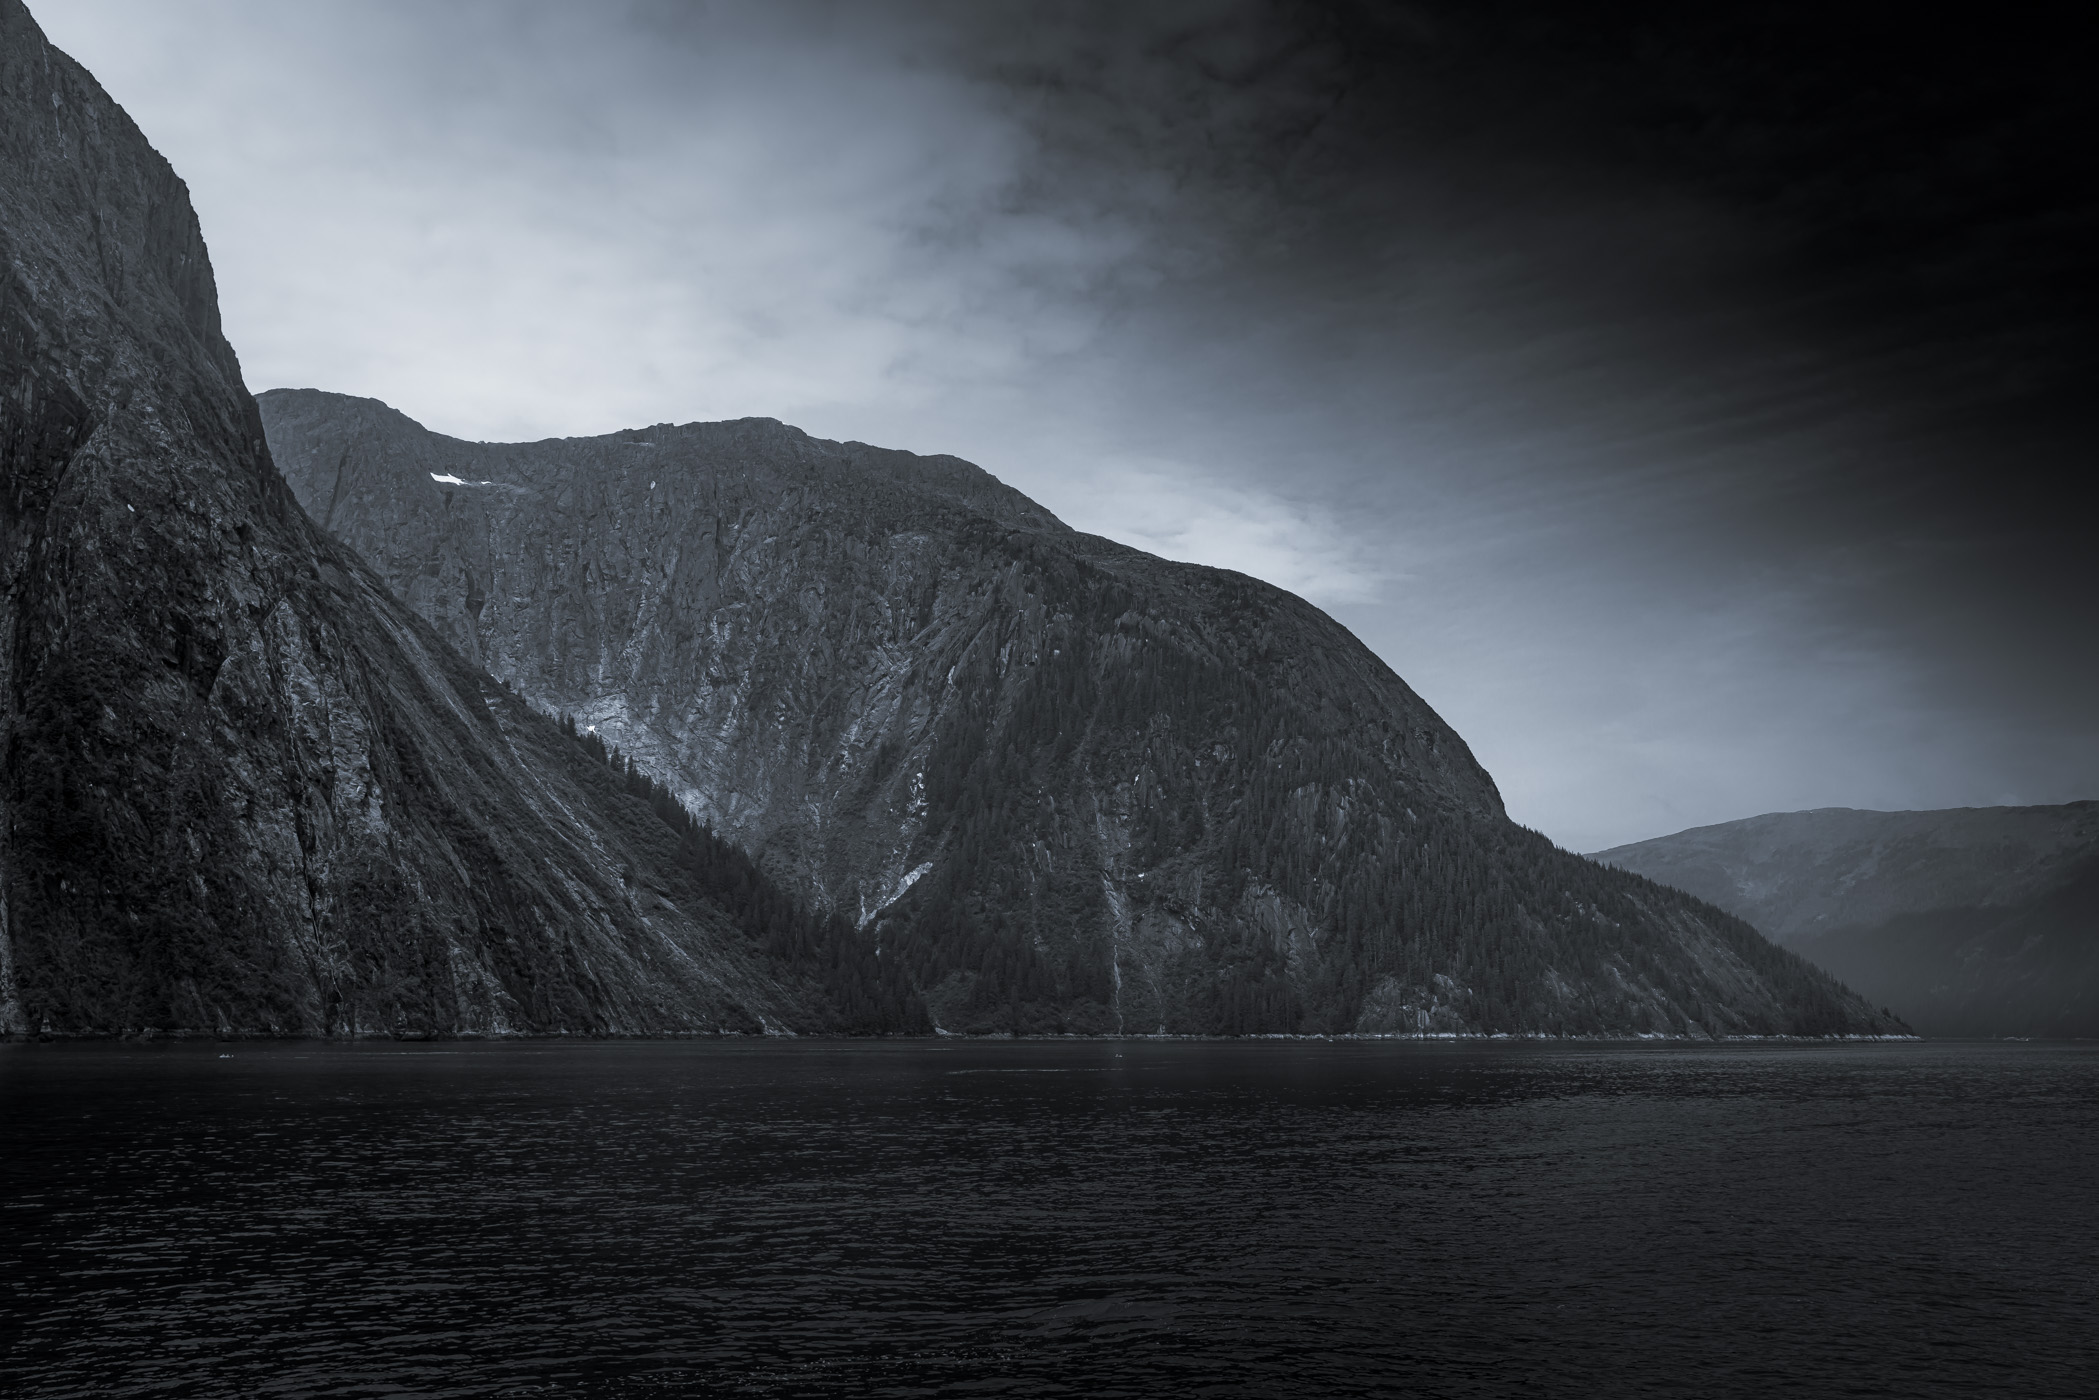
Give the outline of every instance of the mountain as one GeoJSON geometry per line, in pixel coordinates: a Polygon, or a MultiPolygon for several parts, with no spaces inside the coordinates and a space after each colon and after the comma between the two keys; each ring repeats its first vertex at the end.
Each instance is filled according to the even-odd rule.
{"type": "Polygon", "coordinates": [[[1932,1034],[2099,1036],[2099,801],[2063,805],[1894,812],[1830,809],[1774,814],[1687,831],[1598,853],[1595,859],[1689,891],[1740,916],[1932,1034]]]}
{"type": "Polygon", "coordinates": [[[1494,785],[1456,734],[1352,634],[1300,599],[1238,573],[1170,562],[1068,528],[1036,504],[963,461],[819,440],[768,419],[688,424],[525,444],[468,443],[434,433],[379,402],[308,390],[270,390],[259,402],[274,457],[310,515],[356,551],[453,644],[538,705],[608,737],[767,870],[867,930],[910,975],[940,1029],[975,1032],[1195,1032],[1878,1033],[1900,1026],[1740,922],[1677,892],[1590,864],[1508,821],[1494,785]]]}
{"type": "MultiPolygon", "coordinates": [[[[0,644],[0,1032],[336,1033],[663,1032],[834,1026],[869,1020],[886,979],[828,922],[776,889],[663,797],[460,657],[351,552],[310,522],[273,466],[258,415],[219,323],[212,269],[185,186],[87,71],[51,47],[18,0],[0,0],[0,644]]],[[[899,1029],[923,1024],[923,1013],[891,1007],[899,1029]]]]}

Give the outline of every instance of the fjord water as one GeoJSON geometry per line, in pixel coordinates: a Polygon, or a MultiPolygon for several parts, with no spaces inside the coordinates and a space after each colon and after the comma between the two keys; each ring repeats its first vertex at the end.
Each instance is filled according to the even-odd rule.
{"type": "Polygon", "coordinates": [[[2099,1291],[2099,1045],[1942,1043],[1687,1047],[1278,1042],[539,1042],[500,1044],[15,1045],[0,1047],[1,1278],[6,1314],[0,1393],[27,1396],[1813,1395],[2092,1395],[2099,1291]]]}

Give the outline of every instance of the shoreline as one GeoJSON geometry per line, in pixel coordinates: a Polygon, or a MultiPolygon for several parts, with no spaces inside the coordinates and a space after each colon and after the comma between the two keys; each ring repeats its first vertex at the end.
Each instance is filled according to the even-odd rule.
{"type": "Polygon", "coordinates": [[[1703,1036],[1661,1033],[1593,1034],[1562,1035],[1531,1032],[1264,1033],[1244,1035],[1182,1033],[1089,1035],[938,1032],[920,1035],[765,1032],[532,1032],[364,1033],[345,1035],[149,1029],[113,1031],[22,1033],[0,1034],[0,1044],[119,1043],[238,1044],[243,1043],[384,1044],[568,1042],[572,1043],[708,1041],[878,1043],[1242,1043],[1265,1042],[1402,1043],[1668,1044],[1675,1045],[1904,1043],[1937,1040],[1989,1043],[2045,1041],[2080,1044],[2083,1038],[2022,1036],[1934,1037],[1912,1034],[1751,1035],[1703,1036]]]}

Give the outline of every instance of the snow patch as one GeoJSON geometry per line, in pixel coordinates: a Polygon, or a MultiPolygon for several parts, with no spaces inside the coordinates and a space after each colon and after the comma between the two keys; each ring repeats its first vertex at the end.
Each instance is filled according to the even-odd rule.
{"type": "Polygon", "coordinates": [[[897,886],[886,903],[892,903],[899,898],[932,868],[932,861],[925,861],[901,877],[897,886]]]}

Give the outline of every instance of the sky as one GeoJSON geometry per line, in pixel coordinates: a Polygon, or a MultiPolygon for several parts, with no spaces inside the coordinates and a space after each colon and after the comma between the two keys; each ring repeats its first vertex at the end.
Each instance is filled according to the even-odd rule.
{"type": "Polygon", "coordinates": [[[488,441],[594,434],[658,422],[772,416],[822,436],[967,457],[1084,529],[1171,557],[1246,571],[1303,595],[1348,625],[1468,739],[1519,820],[1580,851],[1769,811],[2042,803],[2099,796],[2099,535],[2077,489],[2096,467],[2099,167],[2091,40],[2068,7],[1937,19],[1890,5],[1154,0],[1150,3],[415,0],[31,0],[49,37],[91,69],[189,183],[215,263],[226,327],[251,387],[306,386],[380,398],[439,432],[488,441]]]}

